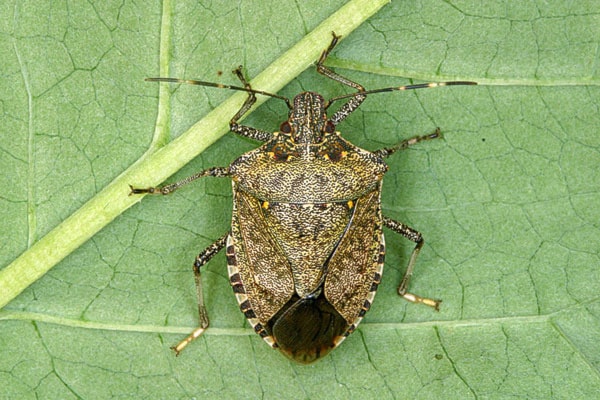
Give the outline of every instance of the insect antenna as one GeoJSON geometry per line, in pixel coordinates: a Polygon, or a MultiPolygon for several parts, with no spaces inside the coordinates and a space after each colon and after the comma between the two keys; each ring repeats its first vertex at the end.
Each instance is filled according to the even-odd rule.
{"type": "Polygon", "coordinates": [[[362,95],[398,91],[411,90],[416,89],[431,88],[447,86],[472,85],[477,85],[477,82],[469,81],[449,81],[445,82],[434,82],[417,84],[407,85],[396,87],[390,87],[370,90],[360,91],[339,96],[330,99],[326,105],[326,109],[334,102],[339,100],[348,98],[353,97],[359,94],[362,95]]]}
{"type": "Polygon", "coordinates": [[[180,79],[176,78],[169,78],[157,77],[155,78],[145,78],[145,81],[154,82],[179,83],[211,87],[223,89],[228,89],[232,90],[241,91],[253,94],[257,94],[279,99],[284,101],[289,109],[293,108],[289,99],[285,97],[275,94],[259,90],[252,89],[251,87],[246,87],[231,85],[222,84],[197,80],[180,79]]]}

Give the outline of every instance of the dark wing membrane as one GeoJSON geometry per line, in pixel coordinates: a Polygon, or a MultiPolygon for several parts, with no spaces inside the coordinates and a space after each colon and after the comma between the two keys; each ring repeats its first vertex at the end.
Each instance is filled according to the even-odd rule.
{"type": "Polygon", "coordinates": [[[278,311],[282,308],[291,297],[294,291],[292,272],[288,261],[272,236],[261,211],[261,202],[244,191],[236,190],[234,197],[234,207],[232,221],[232,232],[238,271],[247,296],[253,310],[260,321],[264,324],[278,311]]]}
{"type": "Polygon", "coordinates": [[[322,292],[316,297],[309,297],[301,298],[294,296],[289,306],[275,317],[272,329],[273,335],[280,351],[295,361],[302,363],[310,363],[327,354],[343,340],[349,327],[346,321],[325,298],[322,292]]]}
{"type": "Polygon", "coordinates": [[[365,301],[368,297],[373,283],[375,274],[379,269],[379,262],[380,244],[382,244],[382,222],[380,208],[380,186],[373,191],[368,193],[356,200],[354,215],[346,232],[335,250],[329,263],[325,285],[325,296],[340,314],[351,324],[358,318],[365,301]]]}

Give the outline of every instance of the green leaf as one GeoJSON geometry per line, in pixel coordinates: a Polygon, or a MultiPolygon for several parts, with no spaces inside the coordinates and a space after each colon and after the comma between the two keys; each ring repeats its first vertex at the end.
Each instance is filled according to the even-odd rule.
{"type": "MultiPolygon", "coordinates": [[[[414,244],[386,231],[388,255],[377,299],[357,331],[329,356],[310,366],[295,365],[267,346],[250,330],[229,288],[223,253],[207,265],[203,275],[211,328],[176,359],[169,349],[198,324],[191,262],[198,252],[227,231],[231,212],[231,183],[226,179],[205,179],[166,198],[148,197],[111,222],[0,311],[0,398],[593,398],[600,389],[599,137],[597,50],[600,38],[600,14],[594,1],[485,3],[470,1],[393,1],[353,33],[346,36],[328,62],[339,72],[369,88],[403,85],[411,80],[474,80],[484,85],[371,95],[364,105],[338,127],[347,139],[370,150],[441,127],[445,140],[426,142],[388,158],[390,169],[384,181],[383,212],[421,231],[427,242],[417,262],[411,290],[444,300],[440,313],[402,301],[395,292],[414,244]]],[[[253,78],[339,8],[344,2],[89,3],[7,2],[1,8],[2,265],[8,265],[130,169],[151,161],[210,111],[232,96],[228,90],[146,83],[143,78],[163,74],[173,77],[237,83],[228,72],[242,63],[253,78]]],[[[110,221],[104,210],[121,201],[126,207],[139,200],[127,197],[126,184],[153,184],[171,174],[170,167],[187,164],[167,181],[171,182],[208,167],[225,165],[257,145],[229,133],[186,164],[186,158],[207,144],[192,144],[134,181],[122,182],[123,190],[98,205],[96,217],[110,221]]],[[[309,69],[279,93],[289,97],[303,90],[316,90],[328,97],[350,92],[309,69]]],[[[266,130],[275,130],[286,116],[286,106],[270,99],[243,122],[266,130]]],[[[71,228],[75,234],[98,222],[80,219],[71,228]]],[[[314,47],[318,53],[329,40],[328,27],[314,47]]],[[[273,74],[256,88],[267,89],[280,74],[273,74]]],[[[13,289],[0,279],[0,296],[13,289]]]]}

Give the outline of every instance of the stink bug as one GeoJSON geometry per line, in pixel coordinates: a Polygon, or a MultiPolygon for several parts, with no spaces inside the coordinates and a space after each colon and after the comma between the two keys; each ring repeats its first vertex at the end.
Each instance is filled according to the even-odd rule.
{"type": "Polygon", "coordinates": [[[354,331],[371,305],[381,278],[385,255],[384,226],[416,243],[405,274],[398,288],[398,294],[411,302],[422,303],[437,309],[441,301],[420,297],[407,291],[416,258],[424,243],[418,231],[382,215],[380,199],[382,180],[387,168],[384,158],[415,143],[440,137],[439,128],[432,134],[410,138],[392,147],[370,152],[357,147],[342,138],[336,127],[364,101],[368,94],[449,85],[471,85],[476,83],[460,81],[412,85],[369,90],[325,67],[324,62],[340,38],[334,32],[332,42],[317,61],[317,72],[357,91],[325,101],[321,95],[311,92],[300,93],[291,102],[285,97],[253,89],[239,68],[234,71],[244,87],[167,78],[152,78],[147,80],[163,82],[187,83],[246,91],[249,96],[230,122],[231,131],[245,137],[264,142],[262,146],[241,156],[227,167],[210,168],[181,181],[163,187],[131,188],[131,194],[169,194],[191,181],[205,176],[231,177],[233,189],[233,209],[231,229],[197,256],[193,266],[198,297],[200,327],[174,348],[177,353],[206,330],[209,323],[203,299],[200,268],[225,247],[230,281],[241,310],[256,332],[269,344],[297,362],[310,363],[326,355],[354,331]],[[253,106],[257,94],[283,99],[289,107],[288,119],[281,124],[279,132],[271,133],[236,123],[253,106]],[[332,103],[343,99],[348,99],[330,118],[325,113],[332,103]]]}

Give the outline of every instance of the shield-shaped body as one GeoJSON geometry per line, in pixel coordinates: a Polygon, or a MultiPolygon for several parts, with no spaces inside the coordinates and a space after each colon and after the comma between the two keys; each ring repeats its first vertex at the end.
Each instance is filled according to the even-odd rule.
{"type": "Polygon", "coordinates": [[[380,204],[381,180],[388,167],[380,157],[353,145],[335,133],[326,133],[318,143],[298,143],[285,133],[277,133],[272,140],[257,149],[243,155],[230,165],[234,202],[231,231],[227,241],[227,255],[230,280],[242,311],[257,333],[268,343],[296,361],[304,363],[312,362],[328,353],[355,329],[370,306],[381,278],[385,251],[380,204]]]}

